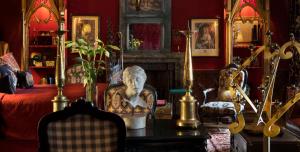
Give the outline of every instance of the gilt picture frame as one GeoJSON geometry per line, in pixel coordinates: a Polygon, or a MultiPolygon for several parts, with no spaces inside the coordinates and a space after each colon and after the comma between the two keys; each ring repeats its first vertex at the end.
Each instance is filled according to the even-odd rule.
{"type": "Polygon", "coordinates": [[[191,19],[191,30],[195,32],[192,36],[192,45],[191,43],[192,51],[192,56],[219,56],[219,32],[218,19],[191,19]]]}
{"type": "Polygon", "coordinates": [[[72,16],[72,40],[73,42],[81,38],[85,40],[88,43],[92,45],[93,45],[96,39],[98,39],[99,33],[99,17],[97,16],[72,16]]]}

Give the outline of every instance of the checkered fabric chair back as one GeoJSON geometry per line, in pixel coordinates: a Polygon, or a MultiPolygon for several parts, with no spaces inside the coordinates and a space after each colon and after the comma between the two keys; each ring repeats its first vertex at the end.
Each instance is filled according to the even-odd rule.
{"type": "Polygon", "coordinates": [[[124,151],[124,145],[126,133],[125,125],[123,121],[120,117],[115,114],[107,112],[101,111],[91,106],[90,104],[83,101],[79,101],[69,108],[66,108],[62,111],[52,113],[42,118],[39,124],[39,140],[40,144],[39,151],[44,152],[111,152],[115,152],[124,151]]]}
{"type": "Polygon", "coordinates": [[[115,84],[111,85],[105,90],[104,97],[104,106],[105,110],[111,112],[119,114],[132,114],[133,110],[135,114],[146,114],[149,118],[154,117],[155,110],[157,102],[157,93],[155,89],[150,85],[146,84],[145,83],[144,88],[140,94],[140,97],[146,102],[148,107],[147,108],[143,108],[138,106],[133,109],[128,103],[120,98],[122,95],[119,96],[118,94],[123,94],[121,93],[125,91],[126,87],[123,83],[118,83],[120,84],[115,84]]]}

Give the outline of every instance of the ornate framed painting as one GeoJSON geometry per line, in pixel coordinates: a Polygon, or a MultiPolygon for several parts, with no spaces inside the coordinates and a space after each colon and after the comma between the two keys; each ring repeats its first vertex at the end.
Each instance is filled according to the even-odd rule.
{"type": "Polygon", "coordinates": [[[72,41],[76,41],[78,39],[83,39],[88,43],[93,44],[98,37],[99,29],[99,17],[97,16],[72,16],[72,41]]]}
{"type": "Polygon", "coordinates": [[[218,29],[219,31],[218,24],[218,19],[192,19],[191,22],[191,30],[195,32],[192,37],[192,45],[191,43],[192,51],[192,56],[219,56],[219,34],[218,29]]]}

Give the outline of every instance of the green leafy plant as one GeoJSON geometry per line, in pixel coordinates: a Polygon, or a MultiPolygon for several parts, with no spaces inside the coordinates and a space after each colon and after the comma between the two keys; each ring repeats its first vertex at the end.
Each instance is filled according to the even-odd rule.
{"type": "Polygon", "coordinates": [[[66,48],[72,48],[72,51],[79,54],[79,59],[80,63],[83,68],[84,76],[84,87],[88,84],[95,84],[97,80],[97,76],[100,75],[105,68],[105,57],[109,57],[109,49],[118,50],[120,50],[119,47],[112,45],[106,45],[99,39],[97,39],[93,45],[92,45],[88,43],[83,39],[79,39],[75,42],[71,41],[67,41],[66,44],[66,48]]]}
{"type": "Polygon", "coordinates": [[[143,42],[144,41],[137,39],[139,38],[134,38],[133,35],[130,35],[130,39],[129,44],[131,49],[138,49],[143,42]]]}

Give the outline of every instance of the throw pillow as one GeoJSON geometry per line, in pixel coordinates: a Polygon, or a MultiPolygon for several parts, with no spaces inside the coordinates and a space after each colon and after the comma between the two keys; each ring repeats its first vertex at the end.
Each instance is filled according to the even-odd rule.
{"type": "Polygon", "coordinates": [[[6,64],[10,66],[13,71],[16,72],[20,70],[20,68],[12,53],[7,53],[1,57],[0,58],[0,65],[6,64]]]}
{"type": "Polygon", "coordinates": [[[26,71],[18,71],[17,74],[17,79],[18,79],[17,83],[17,87],[22,88],[29,88],[33,87],[34,81],[33,82],[33,77],[31,73],[26,71]]]}
{"type": "Polygon", "coordinates": [[[9,66],[5,64],[6,65],[1,65],[0,68],[0,92],[5,93],[12,94],[16,92],[17,79],[14,73],[11,69],[10,66],[9,66]]]}

